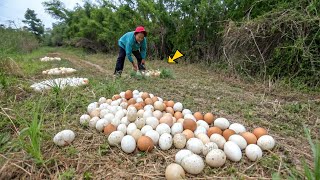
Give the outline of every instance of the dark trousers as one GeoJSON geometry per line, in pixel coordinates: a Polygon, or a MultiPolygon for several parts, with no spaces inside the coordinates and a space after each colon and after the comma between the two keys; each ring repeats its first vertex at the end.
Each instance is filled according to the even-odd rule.
{"type": "MultiPolygon", "coordinates": [[[[121,75],[122,71],[123,71],[126,54],[126,50],[121,47],[118,48],[120,48],[119,52],[119,56],[118,56],[115,69],[114,74],[116,74],[121,75]]],[[[142,59],[141,55],[139,51],[133,51],[132,53],[136,58],[138,62],[138,66],[139,70],[145,70],[144,64],[141,63],[142,59]]]]}

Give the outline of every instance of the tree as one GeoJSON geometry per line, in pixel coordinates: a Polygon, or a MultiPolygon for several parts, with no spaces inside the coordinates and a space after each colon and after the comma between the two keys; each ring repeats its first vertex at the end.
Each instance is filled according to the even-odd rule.
{"type": "Polygon", "coordinates": [[[28,30],[34,34],[40,39],[44,32],[44,25],[43,25],[41,20],[37,18],[37,15],[34,10],[32,10],[28,8],[24,16],[26,18],[22,22],[28,25],[28,30]]]}

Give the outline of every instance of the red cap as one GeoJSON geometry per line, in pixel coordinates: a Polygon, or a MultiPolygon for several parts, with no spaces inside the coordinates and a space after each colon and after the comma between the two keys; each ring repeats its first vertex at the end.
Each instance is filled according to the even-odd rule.
{"type": "Polygon", "coordinates": [[[147,36],[147,32],[145,30],[143,26],[139,26],[135,29],[134,34],[141,33],[143,33],[145,37],[147,36]]]}

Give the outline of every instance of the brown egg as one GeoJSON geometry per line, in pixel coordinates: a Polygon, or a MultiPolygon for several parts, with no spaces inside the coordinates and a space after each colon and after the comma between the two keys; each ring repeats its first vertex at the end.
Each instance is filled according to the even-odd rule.
{"type": "Polygon", "coordinates": [[[187,129],[191,130],[192,132],[196,130],[197,126],[196,122],[194,120],[190,119],[185,119],[183,122],[183,126],[184,130],[187,129]]]}
{"type": "Polygon", "coordinates": [[[173,125],[173,121],[172,116],[164,115],[164,116],[160,118],[159,122],[161,123],[159,124],[164,123],[165,123],[171,127],[173,125]]]}
{"type": "Polygon", "coordinates": [[[142,99],[144,100],[148,98],[150,98],[150,97],[149,93],[145,92],[143,92],[141,96],[142,99]]]}
{"type": "Polygon", "coordinates": [[[130,98],[132,99],[129,99],[127,103],[129,104],[127,105],[132,105],[136,104],[136,100],[134,98],[130,98]]]}
{"type": "Polygon", "coordinates": [[[113,101],[118,99],[122,97],[118,94],[117,94],[113,96],[112,99],[113,101]]]}
{"type": "Polygon", "coordinates": [[[116,127],[114,125],[110,124],[108,124],[108,125],[104,127],[104,132],[103,130],[104,134],[106,134],[108,137],[112,132],[116,131],[116,127]]]}
{"type": "Polygon", "coordinates": [[[158,97],[157,96],[153,96],[155,97],[151,98],[153,102],[153,103],[157,101],[158,101],[158,97]]]}
{"type": "Polygon", "coordinates": [[[99,117],[100,115],[100,109],[96,108],[98,109],[94,109],[94,110],[90,112],[90,116],[93,117],[99,117]]]}
{"type": "Polygon", "coordinates": [[[174,111],[172,107],[166,107],[166,112],[171,114],[174,115],[174,111]]]}
{"type": "Polygon", "coordinates": [[[127,90],[125,93],[125,99],[129,99],[133,98],[133,94],[131,90],[127,90]]]}
{"type": "Polygon", "coordinates": [[[165,101],[162,102],[167,106],[165,107],[168,107],[167,102],[169,102],[165,100],[165,101]]]}
{"type": "Polygon", "coordinates": [[[173,107],[174,105],[174,101],[171,100],[167,102],[167,106],[169,107],[173,107]]]}
{"type": "Polygon", "coordinates": [[[107,104],[111,104],[112,100],[113,99],[107,99],[106,102],[107,104]]]}
{"type": "Polygon", "coordinates": [[[254,136],[255,135],[258,140],[261,136],[266,135],[268,134],[266,129],[265,129],[261,127],[257,127],[259,128],[255,128],[253,131],[254,136]]]}
{"type": "Polygon", "coordinates": [[[146,104],[143,100],[142,102],[139,103],[144,107],[146,104]]]}
{"type": "Polygon", "coordinates": [[[175,112],[174,115],[175,118],[178,119],[183,118],[183,114],[180,112],[175,112]]]}
{"type": "Polygon", "coordinates": [[[225,129],[227,130],[224,130],[222,134],[226,141],[228,141],[229,137],[234,134],[236,134],[234,130],[230,129],[225,129]]]}
{"type": "Polygon", "coordinates": [[[146,105],[153,105],[153,102],[151,98],[146,98],[144,101],[146,105]]]}
{"type": "Polygon", "coordinates": [[[201,112],[195,112],[193,116],[197,119],[195,120],[204,120],[204,117],[201,112]]]}
{"type": "Polygon", "coordinates": [[[147,136],[142,136],[138,139],[137,143],[138,149],[141,151],[146,151],[151,152],[154,147],[154,146],[153,142],[151,138],[147,136]]]}
{"type": "Polygon", "coordinates": [[[257,138],[253,133],[249,132],[244,132],[240,134],[247,142],[247,144],[256,144],[257,140],[257,138]]]}
{"type": "Polygon", "coordinates": [[[189,139],[194,137],[194,134],[191,130],[187,129],[182,132],[185,136],[188,141],[189,139]]]}
{"type": "Polygon", "coordinates": [[[206,113],[204,116],[204,121],[206,121],[209,125],[213,123],[214,119],[214,115],[211,113],[206,113]]]}
{"type": "Polygon", "coordinates": [[[137,103],[133,106],[138,110],[139,110],[143,108],[142,104],[141,103],[137,103]]]}
{"type": "Polygon", "coordinates": [[[218,134],[222,135],[222,130],[218,127],[210,127],[208,130],[207,134],[209,138],[212,134],[218,134]]]}

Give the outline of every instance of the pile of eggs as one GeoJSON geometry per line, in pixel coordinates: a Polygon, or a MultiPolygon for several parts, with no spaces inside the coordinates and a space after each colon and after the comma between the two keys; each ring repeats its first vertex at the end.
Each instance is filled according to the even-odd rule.
{"type": "Polygon", "coordinates": [[[159,70],[148,70],[144,71],[140,71],[142,72],[137,71],[137,75],[143,75],[141,76],[151,77],[149,76],[154,77],[159,77],[161,73],[161,71],[159,70]]]}
{"type": "Polygon", "coordinates": [[[175,155],[175,163],[169,165],[166,170],[166,179],[176,179],[184,177],[184,170],[191,174],[200,174],[205,167],[205,163],[211,167],[220,167],[224,165],[227,159],[231,161],[237,162],[241,160],[243,156],[243,151],[249,160],[255,161],[262,157],[263,150],[271,150],[275,145],[275,141],[273,137],[268,134],[266,129],[259,127],[250,132],[241,124],[237,123],[231,123],[228,119],[221,117],[216,118],[215,115],[209,112],[204,114],[200,112],[191,113],[191,110],[184,108],[182,103],[171,101],[165,101],[161,98],[146,92],[141,92],[128,90],[115,95],[110,99],[102,97],[96,102],[90,103],[87,108],[87,113],[80,116],[80,123],[85,124],[106,135],[110,146],[119,146],[126,153],[132,153],[137,149],[141,151],[151,151],[157,146],[162,150],[168,150],[173,147],[181,150],[175,155]]]}
{"type": "Polygon", "coordinates": [[[58,67],[60,68],[53,68],[48,70],[42,71],[42,74],[54,75],[67,74],[73,73],[77,71],[76,70],[72,68],[58,67]]]}
{"type": "Polygon", "coordinates": [[[47,61],[61,61],[61,58],[59,57],[50,57],[44,56],[46,57],[40,58],[40,61],[46,62],[47,61]]]}
{"type": "Polygon", "coordinates": [[[61,89],[62,89],[68,86],[78,86],[87,85],[89,82],[90,81],[86,78],[77,78],[74,77],[70,78],[61,78],[46,80],[39,83],[36,83],[30,86],[32,88],[36,91],[41,92],[41,91],[50,89],[53,87],[58,87],[61,89]]]}

